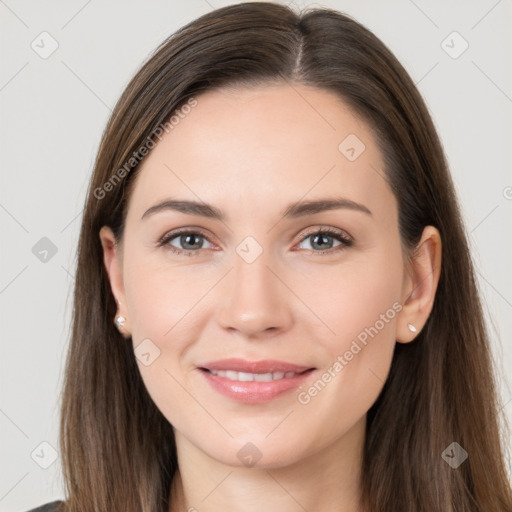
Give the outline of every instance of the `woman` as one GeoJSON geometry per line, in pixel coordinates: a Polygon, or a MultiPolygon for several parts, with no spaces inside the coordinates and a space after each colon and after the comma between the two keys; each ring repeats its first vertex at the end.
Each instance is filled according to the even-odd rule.
{"type": "Polygon", "coordinates": [[[47,505],[44,510],[89,511],[109,510],[176,511],[250,510],[369,512],[512,511],[512,500],[497,423],[498,408],[486,330],[454,189],[439,139],[424,103],[408,74],[379,39],[355,21],[333,10],[319,9],[297,14],[287,7],[269,3],[247,3],[217,9],[184,27],[162,44],[129,84],[114,111],[101,142],[85,208],[79,245],[72,338],[68,355],[62,411],[61,447],[68,500],[47,505]]]}

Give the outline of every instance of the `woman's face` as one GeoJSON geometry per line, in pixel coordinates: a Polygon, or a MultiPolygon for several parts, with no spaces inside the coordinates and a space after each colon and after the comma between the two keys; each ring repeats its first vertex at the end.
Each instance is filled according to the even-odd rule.
{"type": "MultiPolygon", "coordinates": [[[[389,370],[408,284],[399,236],[396,199],[384,178],[383,162],[370,128],[333,93],[300,85],[280,85],[247,89],[210,91],[197,97],[197,103],[145,158],[130,199],[123,241],[114,257],[109,276],[136,353],[139,369],[150,396],[181,438],[218,461],[234,465],[280,466],[290,464],[350,438],[361,439],[366,413],[381,391],[389,370]],[[176,206],[152,208],[172,200],[176,206]],[[328,209],[323,201],[339,202],[328,209]]],[[[112,236],[108,229],[102,230],[103,242],[112,236]]]]}

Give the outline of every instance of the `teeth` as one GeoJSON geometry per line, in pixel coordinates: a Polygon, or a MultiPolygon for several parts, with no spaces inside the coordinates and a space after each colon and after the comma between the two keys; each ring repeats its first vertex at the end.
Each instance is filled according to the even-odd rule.
{"type": "Polygon", "coordinates": [[[270,373],[259,374],[244,372],[240,372],[229,370],[207,370],[212,374],[217,376],[226,378],[230,380],[237,381],[254,381],[269,382],[275,380],[280,380],[284,378],[290,378],[299,375],[294,372],[274,372],[270,373]]]}
{"type": "MultiPolygon", "coordinates": [[[[268,382],[273,380],[273,375],[272,373],[268,373],[264,374],[254,374],[254,380],[257,381],[268,382]]],[[[274,380],[278,380],[276,379],[278,378],[274,379],[274,380]]],[[[276,374],[277,376],[277,371],[276,374]]]]}

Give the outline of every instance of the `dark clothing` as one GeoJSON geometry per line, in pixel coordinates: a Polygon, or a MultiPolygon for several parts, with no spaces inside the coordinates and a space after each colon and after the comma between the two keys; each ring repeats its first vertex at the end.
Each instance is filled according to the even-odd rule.
{"type": "Polygon", "coordinates": [[[53,501],[36,508],[29,511],[27,512],[65,512],[65,508],[61,505],[59,508],[59,504],[64,504],[64,502],[62,501],[53,501]]]}

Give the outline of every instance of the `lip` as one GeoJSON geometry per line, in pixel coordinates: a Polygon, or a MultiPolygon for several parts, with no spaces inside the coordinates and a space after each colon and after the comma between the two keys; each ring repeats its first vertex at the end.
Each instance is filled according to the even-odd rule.
{"type": "Polygon", "coordinates": [[[225,359],[199,365],[198,369],[210,386],[217,392],[233,400],[247,404],[260,404],[270,401],[299,387],[314,372],[315,368],[275,360],[249,361],[241,359],[225,359]],[[248,381],[232,380],[222,376],[212,374],[207,370],[222,371],[233,371],[260,374],[278,372],[293,372],[297,375],[270,381],[248,381]]]}
{"type": "Polygon", "coordinates": [[[237,358],[231,358],[229,359],[217,360],[199,365],[200,368],[219,371],[220,370],[229,370],[241,372],[256,373],[283,372],[291,372],[300,373],[313,368],[311,367],[298,365],[286,362],[273,360],[249,361],[237,358]]]}

